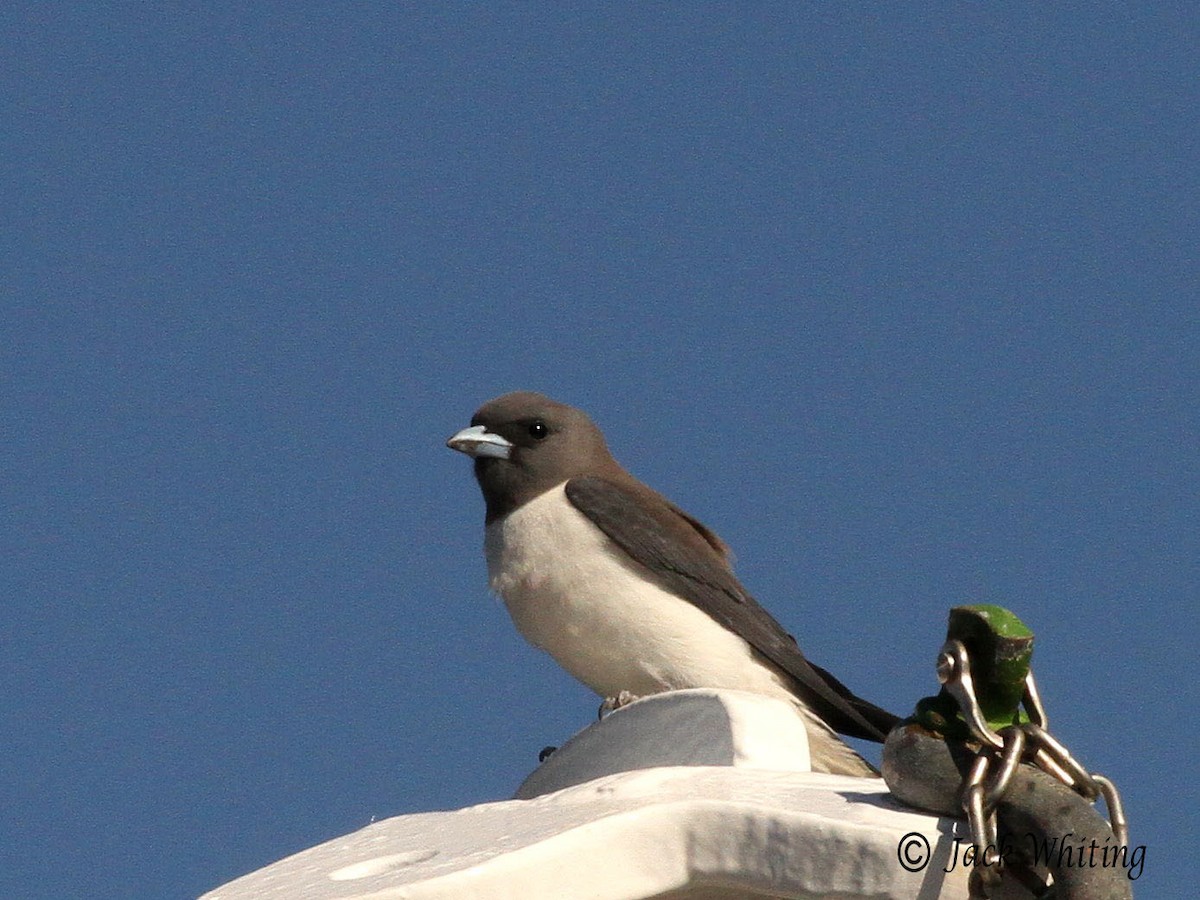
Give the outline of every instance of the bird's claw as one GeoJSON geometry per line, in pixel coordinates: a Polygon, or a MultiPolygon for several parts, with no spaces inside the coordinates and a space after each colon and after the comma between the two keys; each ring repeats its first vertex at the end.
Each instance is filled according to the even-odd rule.
{"type": "Polygon", "coordinates": [[[598,718],[602,719],[610,713],[639,699],[639,697],[626,690],[622,690],[615,696],[606,697],[600,705],[598,712],[598,718]]]}

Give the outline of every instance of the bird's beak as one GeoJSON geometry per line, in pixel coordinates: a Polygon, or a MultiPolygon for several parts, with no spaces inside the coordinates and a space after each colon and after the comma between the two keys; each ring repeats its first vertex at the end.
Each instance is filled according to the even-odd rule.
{"type": "Polygon", "coordinates": [[[446,446],[452,449],[466,454],[474,458],[487,457],[507,460],[510,456],[513,444],[498,434],[487,432],[484,425],[476,425],[461,430],[447,440],[446,446]]]}

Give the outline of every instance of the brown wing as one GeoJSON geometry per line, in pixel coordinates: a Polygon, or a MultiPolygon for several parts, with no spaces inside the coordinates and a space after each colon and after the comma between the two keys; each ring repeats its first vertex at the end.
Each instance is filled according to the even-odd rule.
{"type": "Polygon", "coordinates": [[[839,733],[881,742],[898,717],[854,695],[840,681],[807,660],[792,637],[740,585],[725,560],[723,543],[702,525],[638,482],[630,486],[598,475],[569,479],[565,489],[569,501],[635,561],[647,569],[664,587],[699,608],[743,639],[793,679],[795,693],[813,712],[839,733]]]}

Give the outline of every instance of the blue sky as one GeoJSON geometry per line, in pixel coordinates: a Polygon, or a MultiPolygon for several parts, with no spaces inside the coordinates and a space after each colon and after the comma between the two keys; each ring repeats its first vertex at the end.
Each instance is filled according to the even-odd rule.
{"type": "Polygon", "coordinates": [[[741,579],[821,663],[872,700],[902,713],[936,688],[932,665],[950,605],[981,600],[1009,604],[1038,634],[1035,665],[1056,734],[1125,792],[1135,842],[1148,845],[1139,896],[1183,896],[1193,884],[1197,666],[1192,633],[1200,571],[1200,221],[1200,99],[1195,60],[1200,18],[1190,6],[594,4],[7,5],[3,29],[3,394],[0,677],[0,896],[185,897],[381,817],[505,798],[550,745],[592,721],[596,699],[521,640],[484,584],[481,502],[467,461],[442,445],[485,399],[514,388],[538,389],[591,411],[625,466],[714,528],[735,548],[741,579]]]}

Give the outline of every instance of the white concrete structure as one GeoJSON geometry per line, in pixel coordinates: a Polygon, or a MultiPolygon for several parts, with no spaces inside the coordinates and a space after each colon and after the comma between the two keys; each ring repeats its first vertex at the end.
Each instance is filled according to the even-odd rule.
{"type": "Polygon", "coordinates": [[[944,875],[963,824],[905,809],[891,799],[882,780],[811,773],[804,724],[788,703],[752,694],[694,690],[651,696],[623,708],[577,735],[523,782],[516,799],[457,810],[398,816],[292,856],[206,894],[203,900],[447,900],[461,897],[482,900],[589,900],[759,898],[966,898],[966,876],[961,865],[944,875]],[[902,855],[912,869],[924,851],[932,858],[920,872],[901,866],[902,855]]]}

